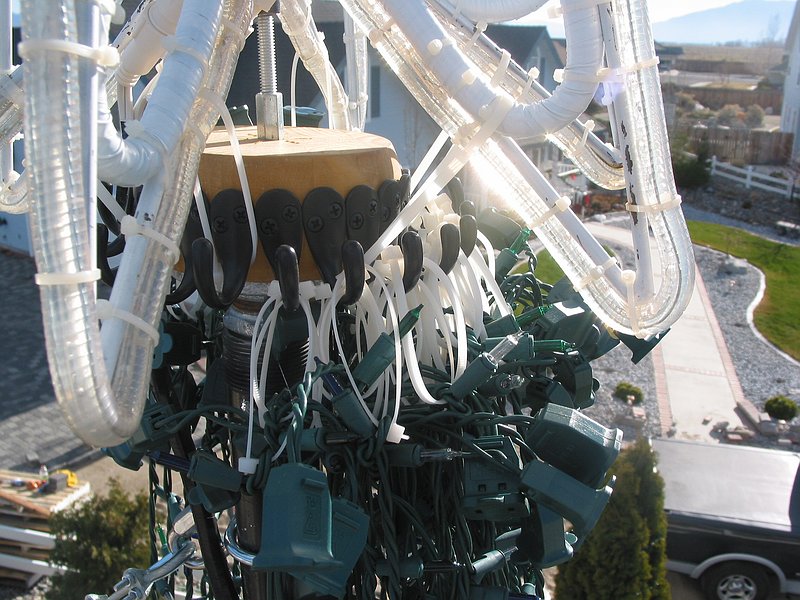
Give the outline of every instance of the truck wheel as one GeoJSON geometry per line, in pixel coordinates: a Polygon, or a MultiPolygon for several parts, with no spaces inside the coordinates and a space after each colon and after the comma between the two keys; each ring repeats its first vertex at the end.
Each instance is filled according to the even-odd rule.
{"type": "Polygon", "coordinates": [[[769,593],[769,579],[763,568],[753,563],[743,562],[726,562],[714,567],[702,575],[701,581],[707,600],[765,600],[769,593]]]}

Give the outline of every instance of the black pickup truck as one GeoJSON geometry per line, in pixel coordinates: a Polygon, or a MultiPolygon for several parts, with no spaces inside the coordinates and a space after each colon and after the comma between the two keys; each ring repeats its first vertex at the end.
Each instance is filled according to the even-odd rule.
{"type": "Polygon", "coordinates": [[[667,549],[668,569],[699,579],[709,600],[763,600],[774,592],[800,594],[800,455],[793,452],[747,447],[659,439],[652,442],[659,458],[658,468],[665,482],[665,507],[668,523],[667,549]]]}

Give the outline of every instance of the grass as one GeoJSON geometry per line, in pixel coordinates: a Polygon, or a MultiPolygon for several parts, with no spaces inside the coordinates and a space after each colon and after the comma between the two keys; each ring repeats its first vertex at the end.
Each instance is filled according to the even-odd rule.
{"type": "Polygon", "coordinates": [[[764,298],[754,312],[754,322],[759,331],[772,343],[796,359],[800,359],[800,337],[798,333],[800,326],[800,248],[770,241],[735,228],[709,223],[689,221],[688,226],[692,240],[696,243],[745,259],[764,273],[766,280],[766,290],[764,298]]]}
{"type": "MultiPolygon", "coordinates": [[[[558,264],[552,257],[546,249],[542,249],[537,255],[537,266],[535,272],[536,278],[545,283],[554,284],[564,277],[564,272],[558,264]]],[[[603,247],[610,256],[616,256],[610,247],[604,245],[603,247]]]]}

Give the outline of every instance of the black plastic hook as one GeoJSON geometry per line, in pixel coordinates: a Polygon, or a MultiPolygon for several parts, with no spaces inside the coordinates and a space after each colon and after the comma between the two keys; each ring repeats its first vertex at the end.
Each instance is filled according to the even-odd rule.
{"type": "Polygon", "coordinates": [[[198,292],[203,300],[209,307],[220,310],[229,307],[242,291],[246,281],[253,249],[251,239],[250,229],[242,191],[229,189],[221,192],[212,200],[209,212],[214,243],[204,238],[197,239],[192,243],[193,275],[198,292]],[[213,273],[215,250],[222,267],[223,277],[222,291],[218,294],[215,287],[213,273]]]}
{"type": "Polygon", "coordinates": [[[347,221],[347,238],[359,242],[363,248],[370,248],[377,240],[381,231],[381,217],[377,192],[372,188],[366,185],[357,185],[346,196],[345,205],[347,221]]]}
{"type": "Polygon", "coordinates": [[[451,201],[452,208],[456,211],[460,211],[460,207],[465,201],[465,197],[463,185],[459,177],[453,177],[449,183],[445,187],[443,191],[447,194],[451,201]]]}
{"type": "Polygon", "coordinates": [[[423,248],[422,241],[419,235],[416,231],[407,231],[400,237],[400,244],[404,260],[404,269],[402,282],[405,291],[408,292],[416,286],[421,276],[423,267],[423,248]]]}
{"type": "Polygon", "coordinates": [[[280,287],[283,304],[287,312],[294,312],[300,307],[300,298],[299,285],[300,281],[298,259],[294,248],[286,243],[278,247],[274,254],[276,276],[280,287]]]}
{"type": "Polygon", "coordinates": [[[273,270],[277,274],[277,268],[275,254],[278,247],[285,244],[290,246],[294,249],[298,262],[301,256],[303,241],[303,231],[302,208],[300,202],[290,191],[283,189],[274,189],[266,192],[259,198],[255,206],[255,216],[258,229],[258,236],[264,252],[273,270]]]}
{"type": "Polygon", "coordinates": [[[478,232],[477,221],[474,215],[468,214],[463,214],[460,219],[459,225],[460,235],[460,243],[461,249],[468,258],[471,255],[477,242],[477,234],[478,232]]]}
{"type": "Polygon", "coordinates": [[[165,302],[170,305],[179,303],[185,300],[197,289],[195,284],[193,271],[192,245],[195,240],[204,237],[202,226],[196,204],[193,204],[188,216],[186,225],[181,240],[179,247],[184,263],[184,271],[182,279],[176,288],[166,296],[165,302]]]}
{"type": "Polygon", "coordinates": [[[356,240],[348,240],[342,246],[341,251],[345,282],[345,293],[339,302],[339,305],[347,306],[357,302],[362,295],[365,284],[365,266],[364,251],[362,245],[356,240]]]}
{"type": "Polygon", "coordinates": [[[458,227],[451,223],[444,223],[440,229],[441,249],[442,247],[441,258],[439,265],[445,274],[449,274],[457,262],[461,246],[461,235],[458,227]]]}
{"type": "Polygon", "coordinates": [[[323,280],[333,288],[338,274],[342,271],[341,248],[347,237],[347,227],[344,203],[342,196],[334,189],[327,187],[319,187],[310,191],[305,198],[302,207],[302,215],[306,238],[313,257],[320,271],[323,280]]]}

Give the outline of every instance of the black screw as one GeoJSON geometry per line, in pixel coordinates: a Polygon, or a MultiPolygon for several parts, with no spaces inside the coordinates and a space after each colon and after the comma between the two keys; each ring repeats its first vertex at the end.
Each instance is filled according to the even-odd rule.
{"type": "Polygon", "coordinates": [[[359,229],[363,226],[364,222],[364,218],[361,213],[357,213],[352,215],[350,220],[350,224],[351,228],[355,229],[359,229]]]}
{"type": "Polygon", "coordinates": [[[307,228],[310,232],[315,233],[319,233],[324,227],[324,222],[322,218],[318,216],[314,216],[307,220],[307,228]]]}
{"type": "Polygon", "coordinates": [[[371,200],[369,204],[369,212],[370,216],[374,216],[377,215],[378,211],[378,204],[377,200],[371,200]]]}
{"type": "Polygon", "coordinates": [[[248,218],[247,217],[247,212],[244,206],[235,208],[234,213],[234,220],[238,223],[242,224],[247,222],[248,218]]]}
{"type": "Polygon", "coordinates": [[[260,228],[262,232],[266,235],[271,236],[276,234],[278,230],[278,225],[275,220],[271,219],[265,219],[261,221],[260,228]]]}
{"type": "Polygon", "coordinates": [[[213,226],[215,231],[221,233],[225,233],[228,229],[228,225],[227,220],[223,217],[216,217],[213,222],[213,226]]]}
{"type": "Polygon", "coordinates": [[[341,203],[335,202],[329,205],[329,216],[334,219],[338,219],[342,215],[343,209],[341,203]]]}
{"type": "Polygon", "coordinates": [[[299,212],[294,206],[286,206],[282,212],[282,216],[285,221],[289,222],[293,222],[297,219],[299,212]]]}

